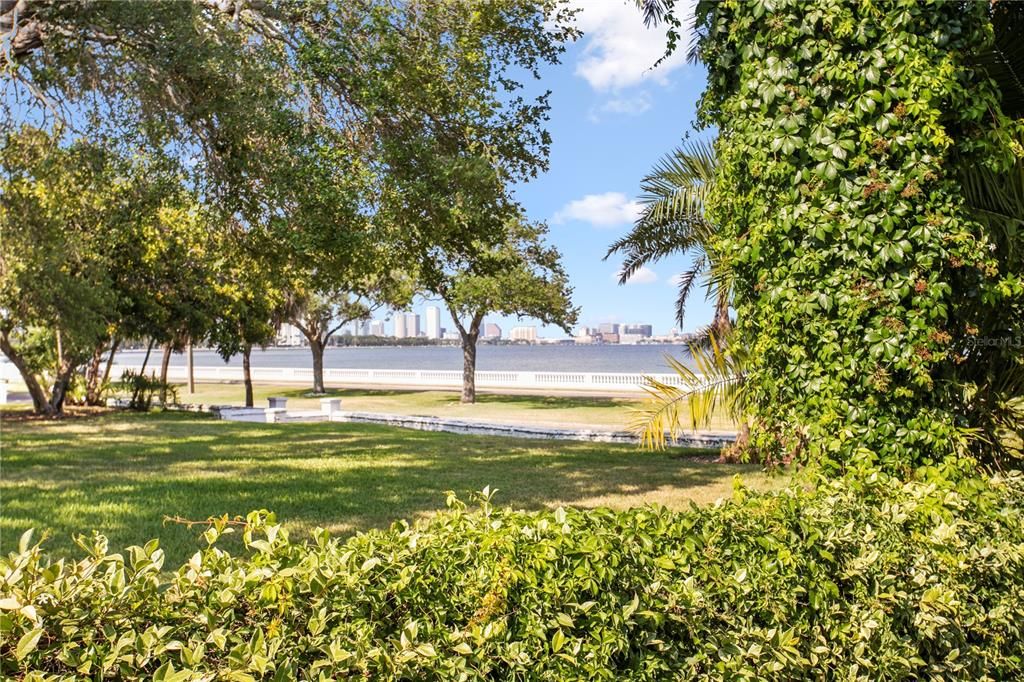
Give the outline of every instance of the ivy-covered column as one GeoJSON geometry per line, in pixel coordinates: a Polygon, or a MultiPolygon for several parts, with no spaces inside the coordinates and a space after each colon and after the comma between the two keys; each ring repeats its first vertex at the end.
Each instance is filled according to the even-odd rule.
{"type": "Polygon", "coordinates": [[[709,85],[700,109],[704,120],[719,127],[720,175],[708,209],[721,228],[721,257],[734,269],[739,341],[749,347],[751,400],[763,452],[843,463],[859,458],[878,460],[892,469],[937,460],[960,449],[964,423],[957,409],[955,377],[965,339],[976,332],[984,294],[1000,276],[986,234],[964,209],[954,164],[994,155],[993,120],[999,117],[998,92],[968,67],[966,58],[990,38],[985,3],[761,0],[754,2],[727,0],[706,5],[701,55],[709,69],[709,85]]]}

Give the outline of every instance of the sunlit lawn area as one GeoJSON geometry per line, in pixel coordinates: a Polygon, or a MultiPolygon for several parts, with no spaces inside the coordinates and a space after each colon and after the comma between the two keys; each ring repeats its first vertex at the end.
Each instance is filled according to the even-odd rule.
{"type": "MultiPolygon", "coordinates": [[[[578,425],[611,429],[626,429],[633,410],[645,404],[643,397],[625,398],[478,394],[476,404],[459,403],[459,393],[451,391],[374,390],[367,389],[328,389],[328,396],[341,397],[344,410],[481,419],[499,422],[544,424],[553,426],[578,425]]],[[[181,402],[216,404],[244,404],[244,390],[242,384],[220,383],[196,384],[196,393],[189,394],[185,386],[178,386],[178,396],[181,402]]],[[[319,397],[312,397],[308,387],[264,385],[254,386],[255,405],[265,406],[267,396],[284,396],[289,398],[289,407],[319,409],[319,397]]],[[[733,423],[724,417],[714,419],[709,428],[719,430],[734,430],[733,423]]]]}
{"type": "Polygon", "coordinates": [[[199,519],[221,514],[242,515],[253,509],[270,508],[299,536],[318,525],[343,534],[422,516],[443,507],[447,489],[465,497],[487,485],[501,489],[495,502],[519,508],[541,508],[562,505],[628,507],[652,502],[680,509],[692,501],[704,504],[731,493],[732,479],[738,473],[746,484],[761,489],[782,486],[786,478],[762,473],[757,467],[716,464],[692,451],[644,452],[630,446],[466,436],[351,424],[300,424],[278,425],[232,423],[190,413],[112,413],[60,421],[17,421],[6,411],[2,431],[2,504],[0,548],[5,553],[15,548],[19,534],[29,526],[54,533],[48,547],[60,554],[72,549],[71,534],[96,529],[106,534],[115,548],[160,536],[172,562],[179,562],[195,551],[197,531],[162,523],[165,515],[199,519]]]}

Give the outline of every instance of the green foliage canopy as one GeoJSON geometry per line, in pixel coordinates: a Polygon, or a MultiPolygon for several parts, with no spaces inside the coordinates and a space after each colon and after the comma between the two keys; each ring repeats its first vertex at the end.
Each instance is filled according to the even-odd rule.
{"type": "Polygon", "coordinates": [[[124,158],[85,141],[62,147],[44,131],[29,127],[5,136],[0,162],[0,235],[0,340],[5,354],[18,366],[31,392],[37,411],[60,411],[68,384],[83,362],[113,337],[150,335],[166,341],[192,334],[202,336],[211,316],[209,251],[204,236],[211,225],[192,194],[185,190],[174,166],[157,157],[124,158]]]}

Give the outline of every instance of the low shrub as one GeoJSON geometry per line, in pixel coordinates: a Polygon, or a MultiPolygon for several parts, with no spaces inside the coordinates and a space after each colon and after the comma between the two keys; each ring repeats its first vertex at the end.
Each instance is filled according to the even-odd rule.
{"type": "Polygon", "coordinates": [[[271,513],[252,513],[242,529],[248,552],[236,557],[217,547],[218,537],[235,529],[221,518],[203,533],[208,546],[172,574],[164,572],[158,541],[111,555],[101,535],[80,542],[88,556],[77,561],[46,559],[41,546],[25,536],[19,551],[0,563],[1,676],[35,680],[108,677],[167,680],[330,679],[351,676],[379,679],[906,679],[1019,679],[1024,661],[1024,476],[1016,472],[987,479],[953,478],[934,472],[907,484],[876,474],[792,487],[778,494],[752,494],[737,485],[732,499],[707,508],[524,512],[494,509],[486,492],[472,511],[450,496],[449,511],[413,525],[403,523],[340,541],[318,529],[309,543],[293,543],[271,513]]]}
{"type": "Polygon", "coordinates": [[[178,403],[177,387],[172,384],[161,380],[153,376],[148,376],[129,369],[124,371],[120,382],[111,385],[110,392],[127,395],[129,409],[140,411],[148,411],[152,406],[154,399],[162,395],[167,396],[169,403],[178,403]]]}

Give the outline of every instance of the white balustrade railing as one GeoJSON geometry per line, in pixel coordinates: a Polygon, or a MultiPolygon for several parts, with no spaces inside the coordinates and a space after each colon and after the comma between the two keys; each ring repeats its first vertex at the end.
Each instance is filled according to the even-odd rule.
{"type": "MultiPolygon", "coordinates": [[[[665,384],[679,386],[684,382],[675,374],[508,371],[481,370],[476,372],[476,386],[481,389],[527,389],[568,390],[601,393],[641,393],[647,384],[646,376],[665,384]]],[[[458,389],[462,384],[462,370],[365,369],[345,368],[324,368],[324,380],[328,385],[445,388],[458,389]]],[[[312,382],[312,368],[276,368],[260,367],[251,369],[253,381],[259,383],[304,384],[312,382]]],[[[195,378],[198,382],[243,381],[242,368],[234,366],[198,366],[193,369],[195,378]]],[[[187,377],[187,368],[183,366],[171,366],[168,371],[169,381],[184,381],[187,377]]],[[[110,375],[116,380],[127,369],[139,370],[137,365],[115,365],[110,375]]]]}

